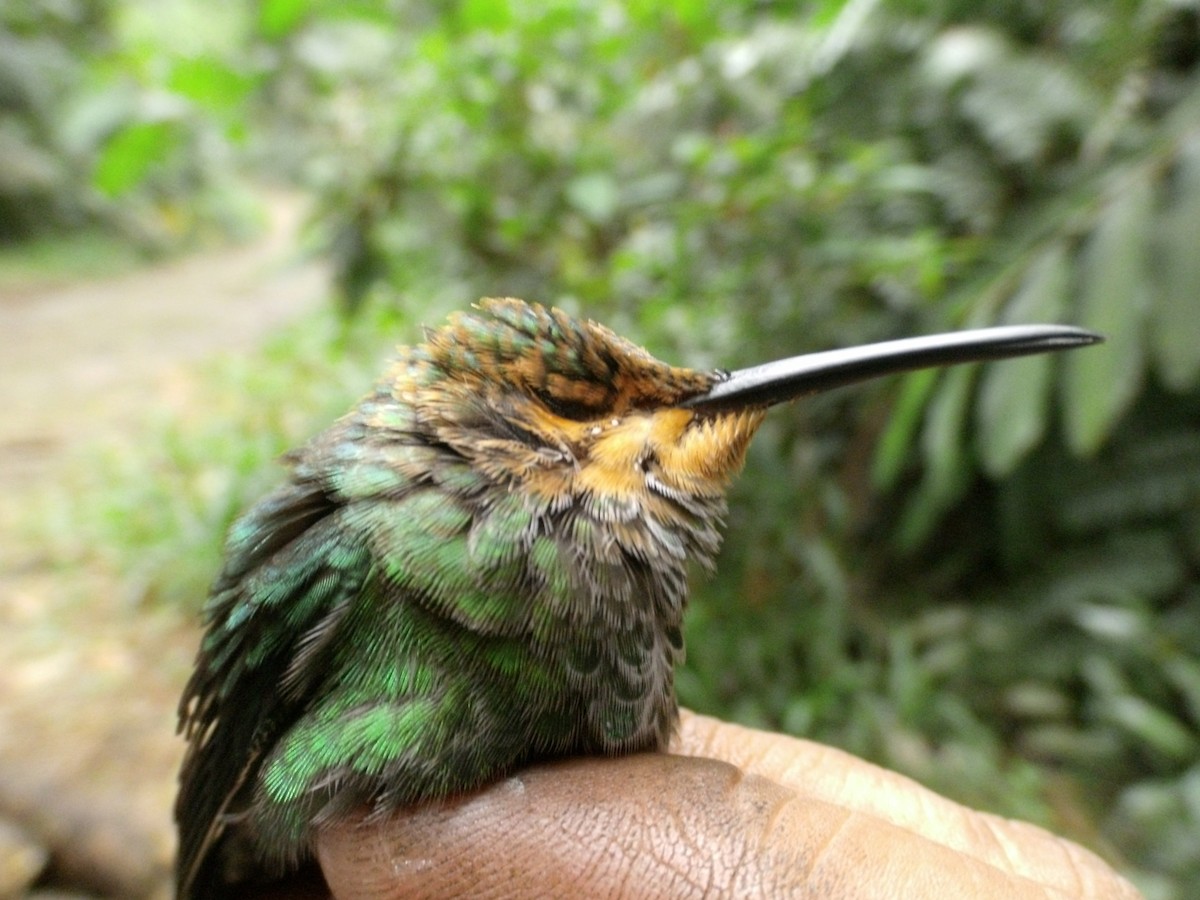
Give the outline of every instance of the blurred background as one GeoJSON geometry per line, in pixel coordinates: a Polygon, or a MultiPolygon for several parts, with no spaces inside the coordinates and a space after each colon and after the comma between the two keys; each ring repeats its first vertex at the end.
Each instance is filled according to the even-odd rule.
{"type": "Polygon", "coordinates": [[[433,4],[394,0],[3,0],[0,8],[0,650],[0,896],[162,897],[173,850],[174,705],[195,651],[198,615],[229,521],[282,476],[276,458],[345,410],[379,373],[391,348],[483,295],[518,295],[597,318],[674,364],[735,367],[815,349],[995,323],[1068,321],[1107,333],[1103,349],[908,376],[816,397],[772,413],[734,490],[718,576],[695,585],[679,699],[699,711],[831,743],[900,771],[961,802],[1039,823],[1097,850],[1156,900],[1200,896],[1200,1],[1190,0],[998,1],[826,0],[801,4],[723,0],[475,0],[433,4]]]}

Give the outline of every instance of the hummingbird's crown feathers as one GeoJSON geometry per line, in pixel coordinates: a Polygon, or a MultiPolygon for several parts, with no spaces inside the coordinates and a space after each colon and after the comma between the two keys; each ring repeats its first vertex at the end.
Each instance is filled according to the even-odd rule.
{"type": "Polygon", "coordinates": [[[715,374],[670,366],[597,322],[575,318],[562,311],[513,298],[484,298],[473,311],[453,314],[443,327],[427,330],[423,355],[445,375],[480,379],[492,384],[506,383],[532,394],[565,418],[586,419],[635,407],[666,406],[707,390],[715,380],[715,374]]]}

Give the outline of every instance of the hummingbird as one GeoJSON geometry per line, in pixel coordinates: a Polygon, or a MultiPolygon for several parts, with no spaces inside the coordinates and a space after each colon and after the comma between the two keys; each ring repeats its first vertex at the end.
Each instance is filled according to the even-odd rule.
{"type": "Polygon", "coordinates": [[[227,897],[228,885],[259,871],[285,872],[310,859],[313,836],[323,825],[363,806],[382,813],[480,787],[531,761],[569,755],[664,750],[677,720],[673,673],[685,650],[681,631],[691,564],[711,571],[719,548],[726,490],[769,407],[809,393],[905,370],[1075,348],[1102,340],[1098,334],[1070,326],[1010,326],[972,330],[808,354],[731,372],[670,366],[600,324],[515,298],[488,298],[425,333],[423,343],[401,348],[387,373],[349,413],[286,458],[287,480],[231,526],[223,562],[204,609],[205,632],[179,707],[179,726],[188,743],[174,812],[179,832],[177,887],[179,900],[227,897]]]}

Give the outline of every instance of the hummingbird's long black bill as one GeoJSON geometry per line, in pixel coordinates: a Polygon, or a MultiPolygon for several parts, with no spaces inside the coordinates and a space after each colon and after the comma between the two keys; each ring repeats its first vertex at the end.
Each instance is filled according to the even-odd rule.
{"type": "Polygon", "coordinates": [[[690,398],[682,403],[684,407],[707,412],[719,412],[750,407],[763,407],[787,401],[804,394],[814,393],[885,375],[924,368],[1007,358],[1082,347],[1104,341],[1103,335],[1073,326],[1051,325],[1023,325],[986,328],[903,339],[798,356],[731,372],[705,393],[690,398]]]}

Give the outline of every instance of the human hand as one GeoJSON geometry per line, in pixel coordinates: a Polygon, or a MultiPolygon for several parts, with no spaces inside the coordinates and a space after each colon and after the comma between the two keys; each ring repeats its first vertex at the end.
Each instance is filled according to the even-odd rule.
{"type": "Polygon", "coordinates": [[[803,897],[1137,898],[1139,893],[1093,853],[1037,827],[964,808],[901,776],[832,748],[798,739],[739,727],[685,711],[671,754],[642,754],[616,759],[574,759],[532,767],[476,793],[374,821],[351,818],[323,831],[317,854],[336,899],[383,900],[402,897],[510,896],[557,897],[601,896],[650,897],[730,896],[803,897]]]}

